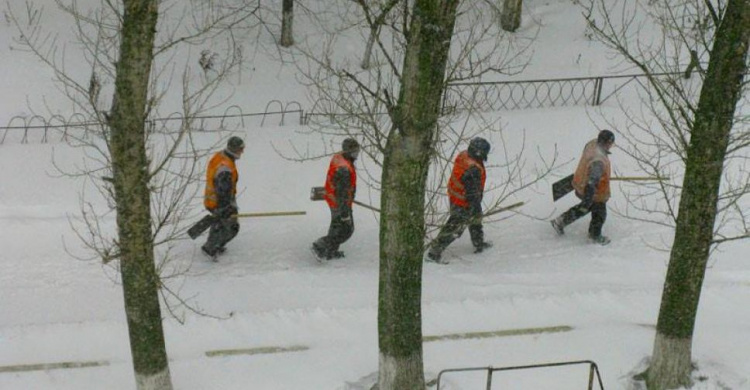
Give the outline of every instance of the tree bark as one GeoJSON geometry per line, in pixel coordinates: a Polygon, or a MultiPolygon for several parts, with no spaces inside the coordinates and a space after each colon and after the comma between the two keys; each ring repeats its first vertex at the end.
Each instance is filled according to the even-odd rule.
{"type": "Polygon", "coordinates": [[[282,5],[282,19],[281,38],[280,42],[281,46],[285,47],[289,47],[294,44],[293,31],[293,8],[294,0],[283,0],[282,5]]]}
{"type": "Polygon", "coordinates": [[[373,47],[380,29],[380,25],[370,26],[370,32],[365,48],[363,59],[361,63],[361,69],[370,69],[371,56],[373,47]]]}
{"type": "Polygon", "coordinates": [[[149,183],[149,162],[146,151],[145,121],[148,109],[148,94],[159,0],[125,0],[119,59],[116,65],[115,91],[110,122],[111,131],[109,143],[111,153],[115,195],[122,281],[132,357],[138,390],[168,390],[172,388],[163,332],[158,290],[160,283],[154,262],[149,183]]]}
{"type": "Polygon", "coordinates": [[[370,29],[370,33],[366,45],[361,66],[362,69],[369,69],[370,67],[372,52],[374,45],[378,37],[382,25],[386,23],[386,18],[394,7],[399,4],[399,0],[389,0],[378,12],[378,14],[373,20],[370,14],[370,9],[365,1],[361,0],[357,0],[365,11],[366,17],[368,21],[370,29]]]}
{"type": "Polygon", "coordinates": [[[650,390],[671,389],[690,385],[692,339],[703,280],[712,242],[724,161],[734,118],[736,105],[741,93],[743,77],[746,71],[746,61],[750,36],[750,0],[729,0],[723,19],[719,25],[715,36],[705,81],[702,88],[687,154],[686,168],[675,234],[660,309],[652,360],[646,376],[647,385],[650,390]]]}
{"type": "Polygon", "coordinates": [[[521,24],[522,6],[522,0],[503,0],[503,8],[501,16],[501,25],[504,30],[510,32],[515,32],[519,28],[521,24]]]}
{"type": "Polygon", "coordinates": [[[426,182],[433,143],[436,137],[441,98],[444,87],[445,72],[456,15],[458,0],[416,0],[413,6],[402,73],[402,86],[392,117],[394,129],[388,134],[382,174],[383,192],[381,200],[379,305],[378,318],[380,361],[378,390],[421,390],[425,388],[423,365],[421,318],[421,281],[425,230],[424,207],[426,182]]]}

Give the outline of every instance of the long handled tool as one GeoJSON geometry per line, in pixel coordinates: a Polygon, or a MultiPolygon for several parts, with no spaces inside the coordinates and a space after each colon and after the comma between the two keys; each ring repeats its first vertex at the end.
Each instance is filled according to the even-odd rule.
{"type": "MultiPolygon", "coordinates": [[[[187,232],[191,239],[195,239],[219,220],[219,217],[211,214],[205,216],[193,225],[187,232]]],[[[306,211],[283,211],[279,212],[269,212],[247,213],[238,213],[232,217],[239,218],[271,217],[282,216],[287,216],[306,215],[306,211]]]]}
{"type": "MultiPolygon", "coordinates": [[[[325,187],[312,187],[310,194],[310,199],[314,201],[324,200],[325,192],[325,187]]],[[[380,209],[362,202],[353,199],[353,203],[368,209],[376,212],[380,212],[380,209]]]]}
{"type": "Polygon", "coordinates": [[[306,215],[306,211],[282,211],[280,212],[269,212],[247,213],[240,213],[236,214],[236,218],[245,218],[266,217],[287,216],[306,215]]]}
{"type": "MultiPolygon", "coordinates": [[[[312,187],[310,199],[315,201],[318,200],[323,200],[325,192],[324,187],[312,187]]],[[[523,202],[517,202],[517,203],[494,210],[483,215],[485,217],[509,210],[519,207],[525,203],[523,202]]],[[[380,212],[380,209],[358,201],[353,199],[353,203],[376,212],[380,212]]]]}
{"type": "Polygon", "coordinates": [[[477,222],[481,222],[483,218],[485,218],[499,213],[517,208],[525,204],[526,203],[522,201],[510,205],[501,207],[487,212],[476,218],[472,218],[469,222],[472,223],[477,222]]]}
{"type": "Polygon", "coordinates": [[[644,177],[628,176],[622,176],[618,177],[611,177],[610,180],[613,181],[660,181],[669,180],[669,176],[648,176],[644,177]]]}
{"type": "MultiPolygon", "coordinates": [[[[574,190],[572,182],[574,174],[572,174],[557,181],[552,184],[552,189],[553,201],[555,201],[574,190]]],[[[668,180],[670,177],[654,176],[641,177],[629,176],[623,176],[621,177],[611,177],[610,181],[659,181],[668,180]]]]}
{"type": "Polygon", "coordinates": [[[506,211],[514,209],[521,206],[525,204],[525,202],[518,202],[507,206],[501,207],[497,209],[490,211],[482,215],[482,217],[486,217],[506,211]]]}

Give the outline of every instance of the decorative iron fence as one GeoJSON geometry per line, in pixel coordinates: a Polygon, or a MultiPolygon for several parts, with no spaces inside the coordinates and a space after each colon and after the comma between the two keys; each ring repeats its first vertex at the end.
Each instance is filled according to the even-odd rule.
{"type": "MultiPolygon", "coordinates": [[[[103,130],[105,124],[77,112],[67,118],[60,115],[54,115],[48,119],[36,114],[30,117],[16,116],[11,119],[6,127],[0,127],[0,144],[13,140],[23,144],[31,142],[45,143],[52,142],[67,142],[71,137],[82,140],[88,139],[93,132],[103,130]]],[[[295,101],[284,104],[276,99],[268,103],[264,112],[252,113],[244,113],[241,107],[234,105],[230,106],[220,115],[203,115],[190,118],[192,128],[197,131],[218,131],[235,130],[247,127],[249,119],[254,118],[257,126],[264,126],[267,118],[278,117],[280,127],[284,125],[288,115],[295,115],[301,125],[305,119],[303,110],[300,103],[295,101]]],[[[149,119],[147,123],[148,132],[166,134],[178,132],[185,124],[185,116],[181,113],[176,112],[164,117],[149,119]]]]}
{"type": "Polygon", "coordinates": [[[603,78],[577,78],[496,82],[458,83],[448,85],[443,97],[443,112],[463,111],[469,109],[481,111],[491,111],[525,109],[580,105],[598,105],[598,98],[602,86],[603,78]]]}
{"type": "MultiPolygon", "coordinates": [[[[647,74],[630,74],[624,75],[530,80],[491,82],[459,83],[449,84],[445,91],[442,104],[444,113],[471,110],[490,111],[544,108],[581,105],[598,106],[632,82],[640,78],[647,78],[647,74]],[[607,91],[603,97],[606,85],[607,91]]],[[[677,76],[682,77],[683,73],[677,72],[669,73],[653,73],[651,77],[661,78],[671,76],[677,76]]]]}
{"type": "MultiPolygon", "coordinates": [[[[452,113],[470,110],[485,111],[513,110],[582,105],[598,106],[637,79],[648,77],[644,74],[625,75],[494,82],[454,83],[448,85],[443,96],[442,113],[452,113]]],[[[295,101],[284,103],[278,100],[271,100],[266,106],[264,112],[246,113],[237,105],[229,106],[222,115],[195,116],[191,118],[193,128],[198,131],[233,130],[246,127],[248,118],[259,118],[259,126],[264,126],[267,117],[278,117],[280,126],[285,125],[287,115],[297,116],[299,125],[307,125],[312,118],[327,117],[332,121],[341,116],[351,119],[352,114],[336,114],[316,112],[320,108],[316,105],[306,112],[300,103],[295,101]]],[[[80,114],[74,114],[67,119],[57,114],[48,119],[37,115],[26,117],[16,116],[11,119],[6,127],[0,127],[0,144],[4,144],[10,132],[17,132],[15,138],[23,144],[35,139],[42,143],[51,142],[54,132],[60,142],[65,142],[73,131],[77,132],[76,137],[88,137],[90,132],[103,125],[80,114]]],[[[167,116],[148,120],[149,131],[165,133],[175,132],[184,125],[185,117],[180,113],[173,113],[167,116]]],[[[682,72],[652,74],[651,77],[682,76],[682,72]]],[[[374,115],[386,115],[386,113],[378,113],[374,115]]]]}

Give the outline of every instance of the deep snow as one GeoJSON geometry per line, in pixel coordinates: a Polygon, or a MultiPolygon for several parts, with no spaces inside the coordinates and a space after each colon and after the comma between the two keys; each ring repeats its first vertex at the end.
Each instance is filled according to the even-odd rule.
{"type": "MultiPolygon", "coordinates": [[[[376,214],[355,208],[356,233],[343,247],[347,258],[319,265],[309,256],[309,243],[326,232],[329,214],[323,203],[308,201],[309,188],[322,184],[328,161],[322,159],[301,163],[283,159],[274,149],[291,152],[290,140],[320,152],[321,136],[307,134],[291,119],[282,127],[270,117],[262,127],[256,118],[246,121],[247,150],[239,162],[241,211],[304,210],[307,216],[243,220],[241,231],[219,263],[208,263],[198,250],[205,237],[178,243],[175,264],[188,273],[169,282],[190,303],[218,319],[177,310],[186,316],[184,325],[168,317],[164,322],[172,379],[176,389],[363,389],[373,382],[378,362],[377,334],[378,236],[376,214]],[[207,351],[275,346],[300,349],[285,353],[208,357],[207,351]]],[[[424,264],[423,327],[424,336],[562,326],[573,327],[569,331],[518,336],[425,342],[424,359],[428,379],[447,368],[505,366],[588,359],[598,363],[606,389],[628,389],[634,386],[630,379],[650,354],[669,252],[652,248],[673,239],[670,229],[624,218],[612,210],[626,207],[621,185],[615,185],[605,232],[614,242],[605,247],[589,244],[585,238],[588,218],[569,226],[564,237],[557,237],[546,220],[575,204],[571,195],[553,205],[548,185],[573,169],[569,162],[552,177],[517,195],[513,201],[526,201],[519,215],[486,225],[484,232],[495,248],[475,255],[466,234],[445,251],[450,265],[424,264]]],[[[0,389],[133,389],[134,385],[121,292],[114,267],[75,259],[67,252],[82,253],[83,248],[71,230],[68,218],[79,212],[79,191],[93,191],[80,181],[56,176],[51,157],[66,165],[82,161],[83,151],[54,140],[42,145],[37,138],[23,145],[13,132],[0,148],[0,321],[0,389]],[[109,364],[90,368],[5,372],[2,367],[70,361],[103,361],[109,364]]],[[[748,243],[740,241],[722,246],[711,258],[700,304],[693,349],[699,375],[708,379],[696,383],[695,389],[750,389],[750,265],[747,261],[748,243]]],[[[523,25],[541,28],[525,78],[599,75],[613,68],[602,46],[585,38],[580,13],[568,0],[531,1],[527,1],[523,25]]],[[[560,162],[576,161],[584,143],[596,135],[595,110],[583,107],[498,112],[506,140],[526,139],[529,169],[536,164],[536,149],[549,156],[556,146],[560,162]]],[[[41,107],[43,97],[53,103],[53,112],[69,113],[43,65],[29,55],[9,50],[13,29],[5,21],[0,26],[0,125],[17,115],[29,115],[28,106],[41,107]]],[[[304,101],[304,92],[282,75],[294,73],[293,66],[282,66],[258,52],[243,86],[253,93],[236,93],[231,103],[250,111],[261,111],[271,99],[304,101]]],[[[588,378],[586,369],[550,369],[495,376],[495,389],[582,389],[588,378]]],[[[449,389],[483,389],[484,377],[462,375],[445,377],[449,389]]],[[[617,175],[638,175],[635,164],[615,149],[612,160],[617,175]]],[[[488,169],[488,186],[504,182],[503,168],[495,166],[488,169]]],[[[605,106],[601,114],[623,124],[622,115],[615,106],[605,106]]],[[[377,193],[361,189],[357,199],[377,205],[377,193]]],[[[204,146],[217,141],[215,134],[198,136],[204,146]]],[[[490,154],[490,164],[502,161],[501,149],[490,154]]],[[[497,135],[485,134],[497,145],[497,135]]]]}

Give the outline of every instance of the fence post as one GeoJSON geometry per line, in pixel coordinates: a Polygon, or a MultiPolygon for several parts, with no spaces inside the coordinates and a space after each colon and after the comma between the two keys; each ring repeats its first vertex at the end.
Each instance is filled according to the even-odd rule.
{"type": "Polygon", "coordinates": [[[44,129],[44,131],[41,143],[47,143],[47,138],[50,124],[49,122],[45,122],[44,129]]]}
{"type": "Polygon", "coordinates": [[[601,95],[603,83],[603,77],[597,77],[595,80],[593,102],[592,102],[594,106],[597,106],[601,104],[601,95]]]}

